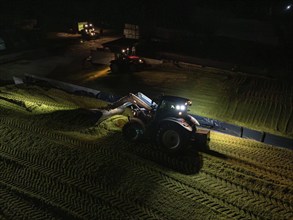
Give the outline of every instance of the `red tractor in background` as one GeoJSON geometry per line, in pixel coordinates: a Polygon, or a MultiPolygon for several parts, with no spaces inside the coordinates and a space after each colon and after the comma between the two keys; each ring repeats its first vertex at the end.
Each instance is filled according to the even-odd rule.
{"type": "Polygon", "coordinates": [[[147,65],[145,61],[145,60],[140,57],[135,55],[135,51],[132,50],[130,53],[129,48],[125,49],[127,50],[124,49],[119,53],[115,55],[115,59],[110,61],[110,68],[112,73],[125,72],[132,72],[141,71],[145,69],[147,65]]]}

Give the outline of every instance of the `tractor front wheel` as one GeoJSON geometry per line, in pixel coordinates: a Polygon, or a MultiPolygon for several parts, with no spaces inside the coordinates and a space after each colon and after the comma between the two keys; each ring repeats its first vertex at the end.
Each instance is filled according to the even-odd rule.
{"type": "Polygon", "coordinates": [[[143,138],[142,137],[144,133],[145,129],[144,125],[142,121],[138,119],[131,119],[130,121],[125,124],[122,130],[124,136],[126,140],[134,142],[139,140],[143,138]]]}

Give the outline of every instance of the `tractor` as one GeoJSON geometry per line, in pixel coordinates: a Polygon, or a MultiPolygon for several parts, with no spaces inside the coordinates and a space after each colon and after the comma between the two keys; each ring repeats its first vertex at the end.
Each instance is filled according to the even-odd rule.
{"type": "Polygon", "coordinates": [[[108,108],[113,110],[130,108],[131,112],[128,117],[128,121],[122,128],[123,135],[127,141],[136,142],[148,139],[148,140],[153,141],[163,150],[169,153],[178,153],[187,150],[191,145],[193,143],[200,145],[207,145],[209,140],[209,130],[200,130],[196,127],[200,125],[196,119],[188,113],[188,108],[192,103],[189,99],[175,96],[169,96],[163,95],[158,100],[158,104],[145,95],[140,92],[136,94],[132,94],[132,93],[109,105],[108,108]]]}
{"type": "Polygon", "coordinates": [[[140,71],[146,68],[147,65],[146,64],[145,60],[138,56],[134,55],[130,55],[130,53],[125,50],[122,50],[122,52],[117,54],[116,55],[114,60],[111,60],[110,64],[110,68],[112,73],[125,72],[133,72],[140,71]]]}

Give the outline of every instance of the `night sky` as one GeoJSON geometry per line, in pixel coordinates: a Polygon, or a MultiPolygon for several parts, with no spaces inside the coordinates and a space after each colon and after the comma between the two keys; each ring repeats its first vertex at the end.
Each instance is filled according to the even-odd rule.
{"type": "Polygon", "coordinates": [[[280,0],[282,1],[266,0],[253,1],[241,0],[187,0],[183,1],[177,0],[173,1],[167,0],[154,1],[146,0],[103,0],[90,0],[86,1],[76,0],[49,0],[1,0],[0,13],[0,25],[9,24],[21,19],[37,19],[44,25],[68,25],[77,21],[84,20],[101,21],[117,25],[127,22],[141,24],[155,24],[161,26],[187,27],[193,22],[194,8],[202,8],[209,11],[222,12],[227,16],[234,17],[240,17],[254,19],[267,19],[270,17],[288,16],[288,14],[293,14],[282,11],[291,1],[280,0]]]}

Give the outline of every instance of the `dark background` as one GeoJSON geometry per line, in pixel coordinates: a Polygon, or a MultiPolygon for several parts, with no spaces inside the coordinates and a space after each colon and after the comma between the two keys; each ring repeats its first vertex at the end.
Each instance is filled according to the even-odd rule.
{"type": "MultiPolygon", "coordinates": [[[[65,31],[76,29],[78,21],[91,21],[97,26],[105,28],[113,28],[122,31],[125,23],[136,24],[140,26],[141,33],[147,38],[155,37],[170,42],[162,49],[171,48],[176,52],[185,51],[188,55],[226,61],[251,66],[257,65],[264,69],[271,69],[274,73],[280,66],[284,71],[289,72],[293,69],[291,60],[293,45],[293,0],[187,0],[103,0],[90,0],[86,1],[76,0],[0,0],[0,34],[13,48],[18,40],[11,40],[11,37],[28,35],[27,39],[33,43],[38,41],[28,32],[12,34],[7,32],[17,32],[18,28],[22,27],[30,20],[35,20],[34,29],[45,33],[51,31],[65,31]],[[292,4],[289,10],[285,8],[292,4]]],[[[151,48],[148,44],[146,48],[151,48]]]]}
{"type": "Polygon", "coordinates": [[[275,23],[278,20],[292,22],[292,9],[286,11],[285,8],[288,4],[292,4],[292,1],[284,0],[259,0],[255,1],[251,0],[190,0],[181,1],[177,0],[162,0],[158,1],[150,0],[90,0],[86,1],[76,0],[6,0],[1,0],[0,15],[2,25],[12,24],[23,19],[37,19],[42,26],[53,28],[69,25],[74,20],[79,20],[90,19],[98,21],[103,21],[115,25],[120,25],[126,22],[134,22],[138,24],[154,24],[167,27],[187,28],[192,29],[191,25],[196,22],[194,14],[198,8],[204,11],[211,11],[215,13],[223,13],[226,17],[235,18],[243,18],[263,20],[270,20],[275,23]]]}

